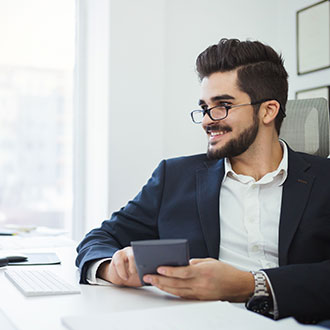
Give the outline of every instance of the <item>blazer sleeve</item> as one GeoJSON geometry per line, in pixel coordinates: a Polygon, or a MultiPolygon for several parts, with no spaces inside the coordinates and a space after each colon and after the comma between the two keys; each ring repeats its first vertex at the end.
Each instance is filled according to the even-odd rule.
{"type": "Polygon", "coordinates": [[[279,313],[279,318],[291,316],[295,317],[299,321],[305,323],[316,323],[322,320],[330,319],[330,259],[322,262],[305,264],[295,264],[282,266],[278,268],[268,269],[264,269],[270,279],[277,301],[279,313]]]}
{"type": "Polygon", "coordinates": [[[105,220],[100,227],[89,232],[82,241],[77,248],[76,266],[80,268],[80,283],[87,284],[86,273],[89,265],[94,261],[105,258],[112,257],[116,251],[130,245],[130,241],[146,239],[159,239],[157,221],[162,198],[165,174],[165,167],[166,161],[162,161],[153,173],[152,176],[137,196],[124,207],[117,212],[115,212],[109,220],[105,220]]]}
{"type": "Polygon", "coordinates": [[[304,323],[316,323],[321,320],[330,319],[330,184],[330,160],[302,153],[296,153],[289,149],[289,157],[288,176],[283,188],[281,216],[279,232],[279,260],[280,268],[264,269],[270,280],[278,306],[279,318],[291,316],[304,323]]]}

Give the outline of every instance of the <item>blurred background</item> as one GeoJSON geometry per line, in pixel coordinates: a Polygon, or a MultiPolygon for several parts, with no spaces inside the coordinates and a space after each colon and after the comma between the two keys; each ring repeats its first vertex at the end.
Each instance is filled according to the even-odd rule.
{"type": "Polygon", "coordinates": [[[131,0],[0,0],[0,227],[10,224],[25,226],[44,226],[65,231],[78,240],[90,229],[97,226],[136,195],[161,159],[204,152],[206,148],[206,139],[201,128],[190,121],[190,111],[196,108],[199,97],[199,83],[195,70],[195,60],[199,53],[222,38],[231,38],[259,40],[271,46],[283,55],[289,76],[289,99],[295,98],[296,92],[318,86],[330,85],[330,68],[297,76],[296,15],[300,9],[315,4],[315,0],[131,0]]]}

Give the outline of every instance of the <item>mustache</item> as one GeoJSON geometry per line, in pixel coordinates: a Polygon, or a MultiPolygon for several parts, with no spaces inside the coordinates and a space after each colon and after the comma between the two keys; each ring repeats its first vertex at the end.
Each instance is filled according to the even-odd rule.
{"type": "Polygon", "coordinates": [[[225,131],[229,132],[233,130],[232,129],[230,126],[222,125],[207,125],[205,129],[206,133],[211,133],[213,131],[225,131]]]}

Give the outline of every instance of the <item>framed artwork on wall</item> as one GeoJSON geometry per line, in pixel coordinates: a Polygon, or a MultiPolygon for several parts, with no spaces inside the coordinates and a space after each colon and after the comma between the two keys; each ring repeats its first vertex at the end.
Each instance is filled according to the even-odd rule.
{"type": "Polygon", "coordinates": [[[309,89],[301,90],[296,92],[296,99],[300,99],[317,98],[321,97],[326,98],[329,103],[330,95],[330,86],[320,86],[322,87],[318,87],[309,89]]]}
{"type": "Polygon", "coordinates": [[[300,10],[296,13],[296,28],[297,36],[296,40],[297,44],[297,73],[300,75],[324,69],[330,67],[330,0],[324,0],[322,1],[300,10]]]}

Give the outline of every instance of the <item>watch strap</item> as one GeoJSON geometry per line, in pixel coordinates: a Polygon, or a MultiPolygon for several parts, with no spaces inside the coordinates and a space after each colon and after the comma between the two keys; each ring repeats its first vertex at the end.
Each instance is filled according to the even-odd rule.
{"type": "Polygon", "coordinates": [[[255,286],[254,292],[253,296],[269,296],[269,293],[267,287],[267,282],[266,277],[263,272],[259,271],[251,271],[252,275],[254,276],[255,286]]]}
{"type": "Polygon", "coordinates": [[[269,292],[268,292],[266,275],[261,271],[257,271],[255,272],[251,271],[254,277],[255,285],[254,293],[246,303],[246,308],[254,312],[261,314],[265,316],[272,317],[271,312],[273,308],[273,303],[272,298],[269,292]]]}

